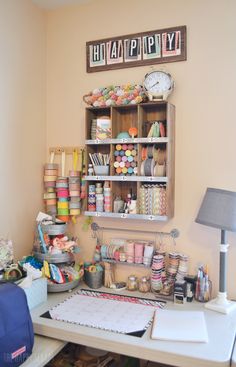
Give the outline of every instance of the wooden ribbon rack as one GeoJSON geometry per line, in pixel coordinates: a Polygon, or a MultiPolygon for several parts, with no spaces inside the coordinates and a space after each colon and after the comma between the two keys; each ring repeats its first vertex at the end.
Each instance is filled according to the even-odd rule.
{"type": "Polygon", "coordinates": [[[46,209],[47,213],[55,216],[63,221],[68,222],[71,218],[74,223],[81,210],[81,201],[85,196],[85,182],[84,178],[85,174],[84,148],[79,146],[72,146],[70,147],[53,147],[49,148],[50,158],[50,163],[45,164],[44,169],[44,184],[45,188],[44,197],[46,209]],[[55,157],[59,155],[59,159],[55,157]]]}

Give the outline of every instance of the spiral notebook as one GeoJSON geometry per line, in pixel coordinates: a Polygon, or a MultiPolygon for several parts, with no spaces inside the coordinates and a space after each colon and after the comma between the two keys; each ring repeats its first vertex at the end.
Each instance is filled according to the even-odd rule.
{"type": "Polygon", "coordinates": [[[49,312],[52,319],[66,322],[115,332],[119,333],[128,334],[143,330],[146,330],[153,320],[154,312],[158,307],[164,307],[165,302],[126,296],[110,294],[109,293],[84,290],[80,290],[64,301],[53,308],[49,312]]]}
{"type": "Polygon", "coordinates": [[[196,342],[208,342],[208,336],[206,324],[204,314],[205,312],[199,311],[161,310],[156,310],[155,313],[152,328],[151,338],[169,341],[196,342]]]}

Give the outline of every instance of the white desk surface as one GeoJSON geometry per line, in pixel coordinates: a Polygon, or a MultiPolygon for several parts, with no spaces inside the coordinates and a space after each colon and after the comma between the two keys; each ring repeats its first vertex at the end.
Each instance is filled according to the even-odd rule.
{"type": "MultiPolygon", "coordinates": [[[[153,340],[150,338],[151,326],[141,338],[132,336],[115,333],[59,321],[39,317],[44,313],[72,294],[64,291],[63,293],[48,294],[48,301],[31,311],[35,333],[53,338],[101,349],[156,362],[182,367],[217,367],[230,366],[230,362],[234,344],[236,328],[236,311],[226,315],[205,309],[203,304],[194,302],[183,305],[175,305],[169,301],[166,308],[170,309],[185,310],[204,310],[209,338],[209,343],[196,343],[176,342],[153,340]]],[[[153,298],[151,294],[146,295],[125,291],[121,293],[146,298],[153,298]]],[[[107,292],[110,290],[102,288],[97,291],[103,290],[107,292]]],[[[84,285],[80,288],[87,288],[84,285]]]]}

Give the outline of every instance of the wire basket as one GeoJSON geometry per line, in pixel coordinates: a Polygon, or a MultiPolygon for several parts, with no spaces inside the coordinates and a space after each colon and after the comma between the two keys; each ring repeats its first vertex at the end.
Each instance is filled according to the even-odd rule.
{"type": "Polygon", "coordinates": [[[84,280],[86,284],[87,284],[89,288],[95,289],[99,288],[103,286],[103,279],[104,271],[102,270],[94,272],[91,272],[86,269],[85,268],[84,276],[84,280]]]}

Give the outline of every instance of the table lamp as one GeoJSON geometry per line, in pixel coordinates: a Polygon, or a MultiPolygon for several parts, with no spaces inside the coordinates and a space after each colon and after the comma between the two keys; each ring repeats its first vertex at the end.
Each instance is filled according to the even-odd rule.
{"type": "Polygon", "coordinates": [[[197,216],[195,222],[208,226],[221,229],[220,257],[219,268],[220,268],[219,281],[219,291],[216,298],[206,303],[205,307],[212,310],[227,314],[228,313],[236,308],[236,302],[229,301],[227,298],[226,283],[226,278],[227,256],[228,246],[226,238],[226,231],[236,231],[236,192],[212,188],[207,188],[206,192],[197,216]]]}

